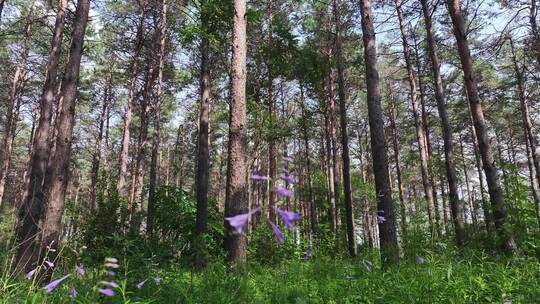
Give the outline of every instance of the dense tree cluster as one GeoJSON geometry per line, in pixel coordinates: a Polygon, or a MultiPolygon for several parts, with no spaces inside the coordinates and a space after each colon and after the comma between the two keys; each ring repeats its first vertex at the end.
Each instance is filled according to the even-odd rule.
{"type": "Polygon", "coordinates": [[[415,237],[430,243],[450,240],[460,248],[480,239],[490,248],[504,254],[525,251],[540,227],[540,157],[538,147],[540,55],[539,4],[536,0],[499,1],[363,0],[293,1],[289,0],[179,1],[161,0],[91,1],[0,0],[0,166],[0,221],[15,223],[7,238],[16,253],[13,269],[24,274],[69,242],[93,246],[107,245],[105,236],[116,234],[164,242],[190,234],[195,267],[203,269],[223,238],[228,260],[237,265],[246,262],[250,242],[256,242],[259,226],[274,233],[279,243],[289,236],[311,249],[324,243],[353,257],[363,248],[379,248],[382,264],[386,267],[412,254],[415,237]],[[191,224],[178,220],[187,213],[191,224]],[[293,230],[284,236],[283,226],[293,230]]]}

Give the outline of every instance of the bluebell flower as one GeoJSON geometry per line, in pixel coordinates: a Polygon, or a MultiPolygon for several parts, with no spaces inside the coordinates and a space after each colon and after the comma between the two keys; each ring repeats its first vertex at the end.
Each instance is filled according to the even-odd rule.
{"type": "Polygon", "coordinates": [[[50,293],[56,289],[61,283],[63,281],[70,276],[69,274],[61,278],[50,282],[50,283],[43,287],[46,293],[50,293]]]}

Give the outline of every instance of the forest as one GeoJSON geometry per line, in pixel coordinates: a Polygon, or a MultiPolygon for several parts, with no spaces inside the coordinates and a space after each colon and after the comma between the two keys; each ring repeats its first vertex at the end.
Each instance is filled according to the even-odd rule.
{"type": "Polygon", "coordinates": [[[540,0],[0,0],[0,303],[540,303],[540,52],[540,0]]]}

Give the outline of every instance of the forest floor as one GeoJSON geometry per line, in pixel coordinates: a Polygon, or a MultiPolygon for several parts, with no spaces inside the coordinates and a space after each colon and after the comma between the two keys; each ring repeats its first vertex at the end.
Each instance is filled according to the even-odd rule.
{"type": "MultiPolygon", "coordinates": [[[[540,263],[534,258],[492,256],[476,251],[458,254],[428,253],[424,256],[402,262],[393,268],[383,271],[369,261],[369,255],[352,260],[343,260],[317,256],[305,262],[301,257],[287,260],[272,266],[263,266],[251,262],[243,271],[231,271],[224,264],[212,263],[202,272],[194,273],[186,268],[172,265],[161,268],[150,262],[118,261],[119,266],[114,277],[104,277],[104,266],[86,267],[84,276],[79,276],[74,272],[49,294],[31,280],[17,279],[4,272],[0,286],[0,303],[13,303],[506,303],[540,303],[540,263]],[[114,289],[116,296],[106,298],[98,292],[99,281],[115,281],[120,287],[114,289]],[[77,297],[72,298],[75,289],[77,297]]],[[[55,274],[54,279],[64,276],[55,274]]]]}

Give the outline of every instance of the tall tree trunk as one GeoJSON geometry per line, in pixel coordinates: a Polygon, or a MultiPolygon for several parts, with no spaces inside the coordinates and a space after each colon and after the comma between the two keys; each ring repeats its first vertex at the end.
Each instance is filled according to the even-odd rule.
{"type": "Polygon", "coordinates": [[[395,7],[398,17],[402,40],[404,56],[407,70],[407,76],[410,88],[411,98],[411,104],[415,125],[420,157],[420,164],[424,194],[426,200],[431,234],[435,238],[438,230],[438,224],[436,220],[433,194],[429,178],[428,161],[428,155],[426,145],[426,140],[424,130],[422,126],[421,115],[418,102],[417,87],[412,64],[411,51],[408,42],[408,36],[405,22],[401,7],[401,0],[394,0],[395,7]]]}
{"type": "Polygon", "coordinates": [[[375,35],[371,5],[371,0],[362,0],[360,6],[364,48],[365,72],[367,91],[368,112],[371,138],[371,145],[377,202],[377,206],[379,215],[384,217],[385,221],[379,220],[380,242],[383,268],[398,261],[399,257],[396,227],[396,220],[394,212],[394,205],[393,201],[387,173],[388,163],[386,148],[384,144],[384,126],[379,89],[379,74],[377,68],[377,59],[375,35]]]}
{"type": "Polygon", "coordinates": [[[337,205],[335,191],[336,191],[335,187],[336,183],[335,182],[336,176],[334,171],[332,147],[332,143],[330,134],[331,130],[328,106],[327,108],[326,106],[324,116],[324,136],[325,150],[323,154],[325,156],[326,174],[328,178],[327,185],[329,190],[328,197],[330,202],[329,219],[331,230],[336,237],[337,227],[337,220],[336,211],[337,205]]]}
{"type": "MultiPolygon", "coordinates": [[[[332,222],[331,226],[335,234],[337,235],[339,230],[338,219],[338,212],[340,199],[339,176],[338,174],[339,168],[337,156],[338,152],[337,145],[335,105],[333,83],[334,85],[333,76],[333,71],[329,62],[326,86],[327,90],[327,101],[328,135],[329,163],[331,172],[330,174],[332,183],[331,187],[334,191],[331,191],[332,196],[331,201],[331,216],[332,222]]],[[[331,52],[329,50],[328,60],[330,61],[331,52]]]]}
{"type": "Polygon", "coordinates": [[[465,157],[463,143],[463,138],[460,138],[460,148],[462,161],[463,169],[465,180],[465,184],[466,188],[468,205],[470,214],[471,214],[471,218],[473,226],[476,227],[477,225],[476,209],[473,206],[472,196],[471,191],[468,174],[468,168],[467,163],[465,157]]]}
{"type": "Polygon", "coordinates": [[[448,0],[447,4],[449,13],[451,17],[458,48],[461,63],[463,68],[466,90],[472,114],[481,156],[488,186],[493,213],[493,217],[499,238],[502,240],[502,247],[508,252],[515,252],[517,248],[512,232],[507,231],[506,226],[508,221],[507,214],[500,183],[499,173],[496,167],[485,121],[482,107],[477,88],[476,80],[474,77],[473,64],[466,35],[465,23],[461,9],[460,0],[448,0]]]}
{"type": "MultiPolygon", "coordinates": [[[[426,108],[426,104],[423,80],[422,75],[422,69],[421,60],[419,52],[419,48],[414,30],[411,31],[414,44],[414,48],[416,63],[416,68],[418,75],[418,81],[419,97],[421,109],[421,114],[422,128],[424,132],[425,136],[425,145],[427,152],[427,160],[429,165],[433,155],[432,144],[430,135],[430,131],[428,121],[428,114],[426,108]]],[[[437,232],[440,236],[442,233],[443,225],[441,225],[440,208],[438,201],[437,186],[435,179],[435,172],[432,172],[432,170],[428,170],[433,200],[435,219],[437,230],[437,232]]]]}
{"type": "Polygon", "coordinates": [[[391,86],[391,84],[387,81],[387,87],[389,94],[389,113],[390,125],[392,133],[392,142],[394,153],[394,159],[396,167],[396,172],[398,191],[398,195],[400,203],[400,209],[401,223],[402,235],[405,237],[407,234],[407,223],[405,203],[403,187],[401,167],[400,147],[397,127],[396,120],[397,114],[394,95],[391,86]]]}
{"type": "Polygon", "coordinates": [[[58,65],[61,52],[67,5],[68,0],[59,0],[58,4],[58,8],[48,61],[44,84],[40,99],[40,111],[39,120],[33,143],[33,152],[30,162],[30,173],[28,179],[28,189],[24,189],[27,194],[18,215],[18,226],[16,232],[16,238],[18,246],[16,261],[16,271],[20,273],[30,270],[33,265],[31,265],[34,248],[34,241],[38,232],[38,225],[41,218],[44,205],[44,192],[42,187],[44,182],[49,154],[49,148],[48,136],[50,132],[51,122],[57,79],[58,65]]]}
{"type": "Polygon", "coordinates": [[[517,60],[513,41],[510,38],[510,42],[512,54],[512,58],[517,81],[519,99],[520,101],[520,108],[522,116],[522,121],[525,137],[526,144],[530,149],[530,153],[526,154],[529,160],[529,154],[536,174],[536,185],[534,185],[534,179],[531,179],[531,182],[535,199],[536,214],[539,225],[540,225],[540,208],[538,198],[538,193],[533,189],[540,189],[540,163],[537,151],[537,144],[535,135],[533,132],[533,126],[529,111],[528,103],[522,71],[519,66],[517,60]]]}
{"type": "MultiPolygon", "coordinates": [[[[269,183],[268,193],[269,203],[269,217],[271,221],[275,221],[276,215],[273,207],[276,200],[275,193],[273,190],[275,186],[277,158],[277,148],[274,136],[272,134],[268,144],[268,153],[269,183]]],[[[269,57],[267,62],[268,84],[268,112],[271,122],[275,123],[275,116],[277,115],[275,110],[276,104],[273,92],[273,85],[272,62],[269,57]]],[[[268,33],[267,48],[273,48],[273,28],[274,6],[274,0],[268,0],[267,10],[268,9],[268,33]]]]}
{"type": "MultiPolygon", "coordinates": [[[[152,149],[150,170],[148,204],[147,223],[147,233],[151,235],[153,234],[155,210],[156,210],[156,187],[157,183],[159,166],[158,161],[158,155],[160,143],[161,117],[161,106],[163,98],[163,73],[165,61],[165,51],[167,35],[167,11],[168,7],[167,0],[162,0],[162,11],[159,36],[160,42],[157,88],[155,112],[152,139],[152,149]]],[[[165,178],[168,179],[168,173],[165,178]]]]}
{"type": "Polygon", "coordinates": [[[102,110],[98,122],[98,132],[95,144],[94,153],[92,161],[92,166],[90,174],[91,178],[90,193],[90,206],[93,210],[97,208],[96,201],[97,185],[98,181],[100,164],[101,158],[101,152],[104,126],[110,102],[112,98],[112,80],[110,75],[107,79],[106,87],[104,93],[102,106],[102,110]]]}
{"type": "Polygon", "coordinates": [[[339,6],[338,0],[333,0],[333,12],[335,21],[336,37],[335,41],[337,68],[338,84],[338,95],[340,102],[340,120],[341,134],[342,156],[343,166],[342,166],[346,219],[348,247],[350,256],[356,256],[356,243],[354,221],[354,217],[352,205],[352,196],[350,174],[349,140],[347,126],[347,107],[345,82],[344,75],[345,71],[344,62],[342,51],[341,30],[341,22],[339,13],[338,12],[339,6]]]}
{"type": "MultiPolygon", "coordinates": [[[[230,109],[230,117],[228,155],[227,177],[225,211],[225,216],[233,216],[247,212],[247,200],[246,193],[247,187],[246,164],[247,136],[246,107],[246,55],[247,51],[246,38],[246,0],[234,0],[232,44],[231,104],[230,109]]],[[[235,234],[233,227],[229,225],[228,221],[225,221],[225,243],[228,253],[228,260],[234,263],[244,264],[246,257],[246,239],[244,235],[240,234],[235,234]]]]}
{"type": "Polygon", "coordinates": [[[201,43],[201,63],[200,86],[199,124],[196,182],[197,213],[195,231],[198,237],[199,246],[201,246],[200,251],[196,256],[195,265],[200,268],[206,265],[206,261],[204,256],[206,248],[204,237],[207,227],[207,211],[208,197],[209,175],[210,156],[209,145],[209,130],[211,99],[211,82],[209,52],[209,42],[207,37],[203,37],[201,43]]]}
{"type": "Polygon", "coordinates": [[[133,59],[130,69],[130,88],[129,86],[127,105],[123,119],[123,130],[119,155],[119,170],[117,184],[117,192],[121,195],[126,195],[125,190],[127,167],[129,149],[130,135],[130,127],[132,118],[133,106],[137,84],[138,74],[139,56],[143,47],[144,33],[145,7],[146,9],[147,0],[139,0],[139,10],[140,10],[135,41],[133,59]]]}
{"type": "Polygon", "coordinates": [[[529,20],[531,28],[531,32],[533,36],[533,49],[535,53],[537,63],[540,67],[540,30],[538,29],[537,18],[538,13],[537,0],[530,0],[529,13],[529,20]]]}
{"type": "Polygon", "coordinates": [[[302,84],[300,85],[301,99],[301,105],[303,121],[302,129],[305,153],[305,160],[308,194],[308,200],[310,220],[310,228],[311,236],[314,237],[317,231],[316,207],[313,195],[312,173],[311,168],[311,162],[309,154],[310,149],[309,146],[309,140],[307,120],[307,112],[304,95],[304,88],[302,84]]]}
{"type": "Polygon", "coordinates": [[[3,152],[0,155],[0,209],[1,211],[5,187],[10,165],[17,125],[19,117],[21,102],[21,92],[24,85],[26,72],[25,68],[28,56],[28,40],[31,35],[32,18],[33,14],[32,7],[27,14],[24,35],[21,44],[21,52],[15,68],[14,74],[9,92],[9,97],[6,122],[4,136],[2,143],[3,152]]]}
{"type": "Polygon", "coordinates": [[[130,208],[131,228],[132,232],[137,232],[140,224],[137,215],[142,209],[142,193],[145,171],[146,149],[148,138],[149,117],[151,109],[151,100],[152,90],[156,74],[155,63],[151,58],[150,52],[147,62],[146,80],[142,94],[142,101],[140,105],[140,121],[138,141],[135,153],[136,159],[133,169],[128,202],[130,208]]]}
{"type": "Polygon", "coordinates": [[[55,260],[56,255],[59,251],[50,251],[49,248],[57,249],[60,241],[62,226],[62,218],[65,206],[64,202],[69,175],[69,168],[71,152],[72,133],[74,124],[75,108],[75,103],[77,96],[79,80],[79,74],[83,45],[90,6],[89,0],[78,0],[71,38],[71,44],[67,63],[61,87],[62,108],[55,128],[58,129],[56,140],[56,149],[53,157],[51,166],[52,170],[50,188],[47,194],[47,204],[42,225],[42,236],[40,250],[40,258],[47,256],[48,259],[55,260]]]}
{"type": "Polygon", "coordinates": [[[446,106],[442,78],[440,70],[440,64],[437,46],[432,29],[432,11],[429,9],[427,0],[421,0],[423,14],[426,31],[426,37],[428,45],[428,50],[435,89],[435,98],[437,102],[437,108],[441,123],[444,147],[446,177],[448,182],[449,196],[449,200],[456,237],[456,242],[458,246],[462,246],[465,240],[463,207],[460,203],[457,187],[457,180],[454,167],[453,130],[450,124],[446,106]]]}

